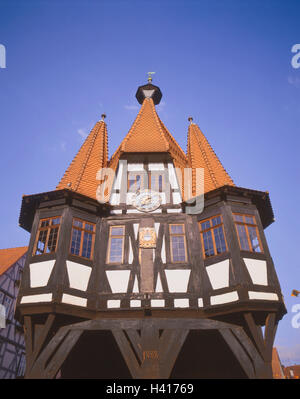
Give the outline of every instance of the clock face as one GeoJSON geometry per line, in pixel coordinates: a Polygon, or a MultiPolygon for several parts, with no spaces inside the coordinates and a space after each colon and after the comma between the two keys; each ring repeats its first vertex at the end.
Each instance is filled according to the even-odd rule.
{"type": "Polygon", "coordinates": [[[156,209],[160,206],[161,202],[161,198],[158,192],[148,189],[145,190],[143,190],[136,193],[133,202],[134,206],[139,210],[145,212],[150,212],[156,209]]]}

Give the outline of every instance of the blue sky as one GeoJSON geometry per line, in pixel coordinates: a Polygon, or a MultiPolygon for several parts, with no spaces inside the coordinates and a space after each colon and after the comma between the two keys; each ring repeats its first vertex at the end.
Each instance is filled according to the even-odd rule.
{"type": "Polygon", "coordinates": [[[78,1],[31,1],[0,0],[0,44],[6,45],[7,67],[0,70],[0,113],[1,221],[0,248],[28,245],[29,234],[17,226],[22,195],[53,190],[89,131],[105,111],[109,135],[109,149],[111,154],[128,131],[139,109],[135,96],[136,88],[146,81],[148,71],[155,71],[153,83],[160,86],[163,97],[157,113],[185,151],[188,125],[187,117],[191,115],[203,131],[228,172],[238,186],[270,192],[276,222],[266,229],[266,235],[285,298],[288,313],[279,325],[276,342],[282,360],[285,365],[300,363],[300,328],[292,328],[292,306],[300,303],[300,299],[289,296],[293,288],[300,290],[300,264],[297,248],[300,243],[299,226],[299,190],[300,172],[299,161],[300,127],[300,69],[294,69],[291,64],[293,44],[300,43],[300,1],[230,1],[174,0],[146,1],[140,0],[78,1]]]}

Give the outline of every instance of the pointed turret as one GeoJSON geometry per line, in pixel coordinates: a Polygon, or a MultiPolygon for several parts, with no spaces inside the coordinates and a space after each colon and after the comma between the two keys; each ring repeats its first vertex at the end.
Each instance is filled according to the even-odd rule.
{"type": "Polygon", "coordinates": [[[206,138],[198,126],[198,125],[192,122],[193,118],[189,117],[190,124],[188,130],[188,139],[187,154],[189,166],[193,169],[193,179],[192,186],[193,196],[196,192],[196,185],[195,168],[204,168],[204,193],[226,185],[234,186],[233,180],[231,178],[224,168],[222,164],[210,145],[206,138]]]}
{"type": "Polygon", "coordinates": [[[104,121],[105,116],[103,113],[101,121],[97,122],[69,166],[56,188],[58,190],[66,188],[70,190],[75,191],[92,198],[96,198],[96,191],[99,181],[95,178],[99,169],[107,166],[108,158],[107,129],[106,125],[104,121]]]}
{"type": "Polygon", "coordinates": [[[138,88],[136,96],[138,100],[142,105],[138,114],[134,122],[126,136],[112,157],[109,166],[115,169],[122,153],[157,153],[166,152],[170,154],[174,161],[175,167],[184,168],[187,164],[187,159],[184,152],[174,138],[167,129],[157,114],[154,104],[158,104],[162,95],[159,87],[148,84],[138,88]]]}

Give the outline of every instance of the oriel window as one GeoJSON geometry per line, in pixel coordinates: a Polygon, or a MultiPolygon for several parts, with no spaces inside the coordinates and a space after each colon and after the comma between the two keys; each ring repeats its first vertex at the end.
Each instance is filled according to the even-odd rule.
{"type": "Polygon", "coordinates": [[[169,224],[170,239],[171,261],[174,263],[179,263],[186,262],[187,260],[186,242],[185,233],[185,229],[184,224],[169,224]]]}
{"type": "Polygon", "coordinates": [[[262,248],[260,240],[257,226],[255,218],[253,215],[249,215],[234,213],[233,216],[238,237],[239,241],[240,247],[243,250],[254,252],[262,252],[262,248]]]}
{"type": "Polygon", "coordinates": [[[125,226],[112,226],[110,227],[109,238],[108,250],[107,259],[107,263],[112,263],[119,264],[123,263],[124,253],[124,244],[125,230],[125,226]]]}
{"type": "Polygon", "coordinates": [[[70,253],[74,255],[89,259],[93,259],[93,252],[95,233],[95,224],[75,218],[73,219],[71,240],[70,253]]]}
{"type": "Polygon", "coordinates": [[[221,215],[218,215],[199,222],[199,225],[202,243],[203,249],[203,254],[205,258],[213,256],[226,252],[227,248],[226,243],[224,231],[223,221],[221,215]]]}
{"type": "Polygon", "coordinates": [[[61,217],[51,217],[53,218],[42,219],[40,220],[38,233],[37,234],[37,238],[33,254],[36,255],[40,255],[48,253],[54,253],[56,250],[58,238],[59,230],[61,219],[61,217]]]}

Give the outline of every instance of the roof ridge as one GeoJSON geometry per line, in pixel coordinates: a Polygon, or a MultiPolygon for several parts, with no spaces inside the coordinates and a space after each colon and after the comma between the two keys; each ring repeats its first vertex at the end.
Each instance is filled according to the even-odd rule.
{"type": "Polygon", "coordinates": [[[105,122],[103,121],[98,121],[95,125],[91,132],[92,133],[94,129],[94,133],[89,145],[85,158],[82,164],[81,169],[77,176],[75,185],[74,190],[75,191],[77,190],[79,186],[87,164],[91,154],[95,141],[100,130],[103,125],[105,128],[105,122]]]}

